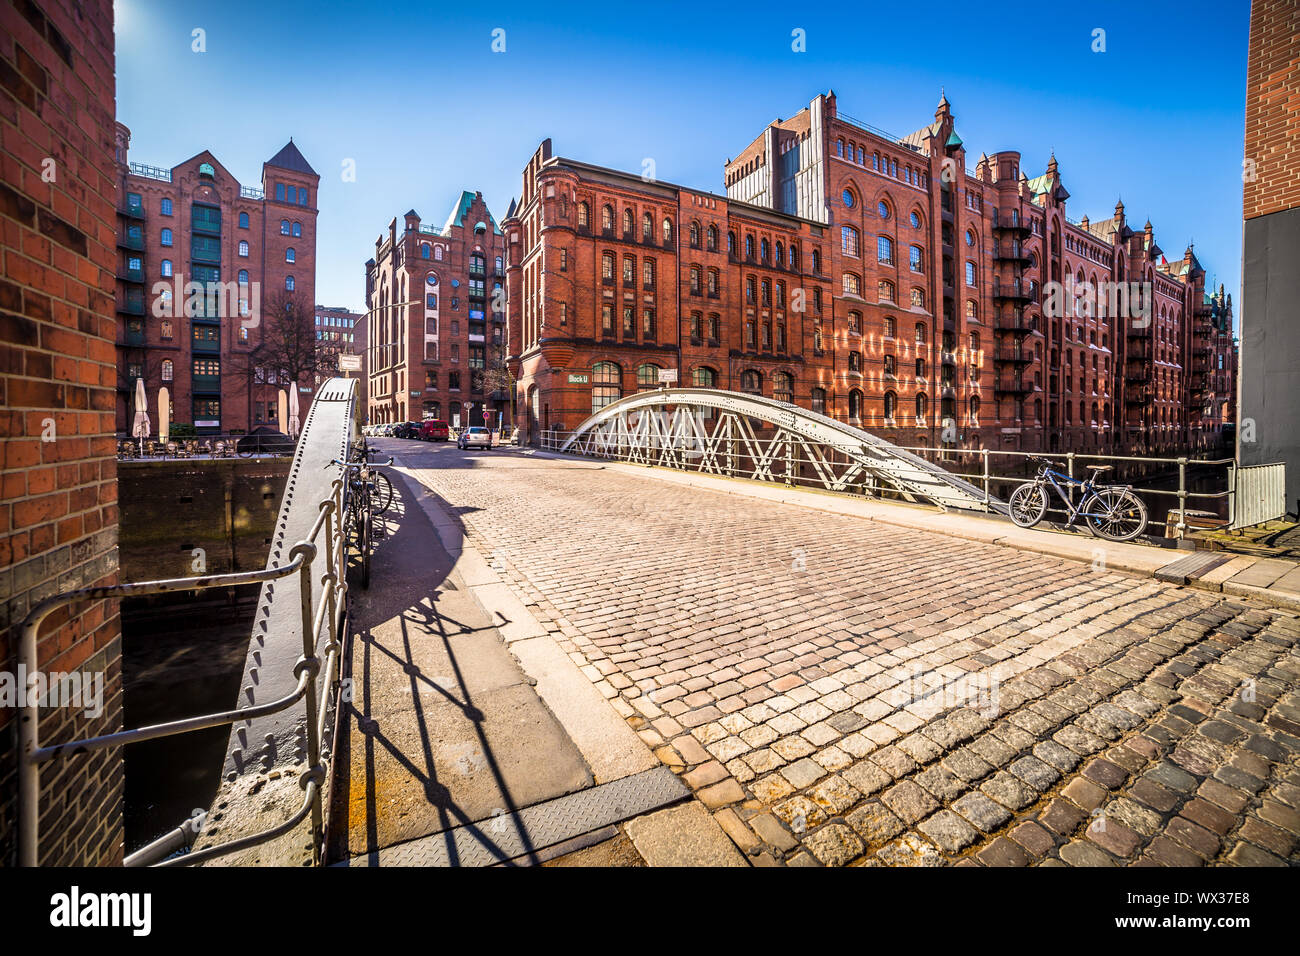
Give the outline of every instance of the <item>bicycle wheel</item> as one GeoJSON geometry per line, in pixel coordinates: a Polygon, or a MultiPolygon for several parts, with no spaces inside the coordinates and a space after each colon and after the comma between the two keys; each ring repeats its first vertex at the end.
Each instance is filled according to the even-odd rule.
{"type": "Polygon", "coordinates": [[[1138,536],[1145,530],[1148,519],[1147,510],[1141,500],[1128,489],[1116,487],[1106,487],[1095,490],[1082,504],[1080,509],[1086,516],[1087,526],[1092,533],[1107,540],[1118,541],[1129,540],[1138,536]]]}
{"type": "Polygon", "coordinates": [[[1042,485],[1036,482],[1026,482],[1015,490],[1008,501],[1011,520],[1019,527],[1031,528],[1041,521],[1047,511],[1047,495],[1042,485]]]}
{"type": "Polygon", "coordinates": [[[384,513],[390,505],[392,500],[393,490],[390,480],[381,472],[375,471],[371,477],[374,483],[374,487],[371,493],[375,513],[384,513]]]}
{"type": "Polygon", "coordinates": [[[362,518],[361,533],[362,587],[368,589],[370,581],[371,553],[372,543],[372,520],[370,515],[367,511],[362,518]]]}

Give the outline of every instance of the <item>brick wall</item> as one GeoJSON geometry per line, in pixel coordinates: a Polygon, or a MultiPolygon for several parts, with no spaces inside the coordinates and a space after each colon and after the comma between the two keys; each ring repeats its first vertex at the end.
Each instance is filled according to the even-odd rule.
{"type": "MultiPolygon", "coordinates": [[[[3,275],[0,285],[0,392],[0,670],[13,674],[20,625],[32,604],[58,592],[116,581],[118,523],[113,432],[115,368],[114,266],[116,225],[113,159],[115,96],[112,0],[7,0],[0,4],[0,226],[3,275]]],[[[122,860],[121,804],[123,784],[121,752],[102,752],[50,765],[42,777],[42,863],[111,865],[122,860]]],[[[43,672],[102,672],[105,710],[96,720],[84,717],[81,707],[42,710],[41,739],[48,741],[121,729],[120,627],[115,603],[78,604],[49,617],[39,636],[39,661],[43,672]]],[[[15,862],[16,712],[0,709],[0,863],[15,862]]]]}
{"type": "Polygon", "coordinates": [[[1246,180],[1244,188],[1244,216],[1247,220],[1273,212],[1300,206],[1300,5],[1293,0],[1254,0],[1250,28],[1246,108],[1245,159],[1254,161],[1255,181],[1246,180]]]}

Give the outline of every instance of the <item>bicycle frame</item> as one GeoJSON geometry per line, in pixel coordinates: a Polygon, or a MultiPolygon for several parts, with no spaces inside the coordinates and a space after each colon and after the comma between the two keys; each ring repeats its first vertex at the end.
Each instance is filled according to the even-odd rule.
{"type": "Polygon", "coordinates": [[[1070,526],[1080,517],[1107,517],[1103,514],[1083,511],[1082,506],[1096,489],[1097,485],[1092,476],[1083,481],[1043,465],[1037,479],[1051,486],[1065,505],[1068,517],[1065,525],[1070,526]],[[1080,489],[1079,506],[1076,507],[1070,497],[1074,488],[1080,489]],[[1069,493],[1062,486],[1062,482],[1070,489],[1069,493]]]}

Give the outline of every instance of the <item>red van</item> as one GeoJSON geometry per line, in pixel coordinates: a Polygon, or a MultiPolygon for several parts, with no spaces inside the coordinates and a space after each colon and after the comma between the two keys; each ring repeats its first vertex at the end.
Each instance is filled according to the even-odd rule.
{"type": "Polygon", "coordinates": [[[446,421],[437,419],[430,419],[422,422],[418,435],[421,440],[430,441],[446,441],[449,437],[449,429],[446,421]]]}

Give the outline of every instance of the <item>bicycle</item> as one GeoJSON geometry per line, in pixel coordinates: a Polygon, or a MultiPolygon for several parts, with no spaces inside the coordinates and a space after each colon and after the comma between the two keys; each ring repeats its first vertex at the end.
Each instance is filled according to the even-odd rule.
{"type": "MultiPolygon", "coordinates": [[[[380,472],[375,472],[369,476],[375,481],[374,497],[375,501],[375,513],[381,514],[387,511],[392,502],[393,492],[391,483],[387,476],[380,472]]],[[[367,462],[372,451],[369,447],[364,435],[352,445],[351,461],[367,462]]],[[[391,457],[388,464],[393,463],[391,457]]]]}
{"type": "Polygon", "coordinates": [[[1081,518],[1091,534],[1113,541],[1130,540],[1142,534],[1147,525],[1148,515],[1145,505],[1133,492],[1131,486],[1097,484],[1098,473],[1111,469],[1109,465],[1087,465],[1092,474],[1082,481],[1052,468],[1054,462],[1041,458],[1030,458],[1040,464],[1035,478],[1019,486],[1012,494],[1008,503],[1011,520],[1019,527],[1032,528],[1045,517],[1048,506],[1047,488],[1053,488],[1064,504],[1067,516],[1066,528],[1081,518]],[[1080,490],[1079,505],[1075,506],[1064,486],[1080,490]]]}
{"type": "MultiPolygon", "coordinates": [[[[380,511],[376,507],[376,478],[383,478],[386,484],[388,479],[380,473],[370,471],[374,466],[394,464],[391,456],[386,463],[372,463],[367,460],[351,460],[346,462],[333,458],[329,464],[342,466],[347,475],[342,532],[360,554],[362,567],[362,588],[368,589],[370,581],[371,553],[373,549],[373,516],[380,511]]],[[[389,496],[391,500],[391,484],[387,484],[389,496]]],[[[363,448],[368,456],[368,450],[363,448]]]]}

